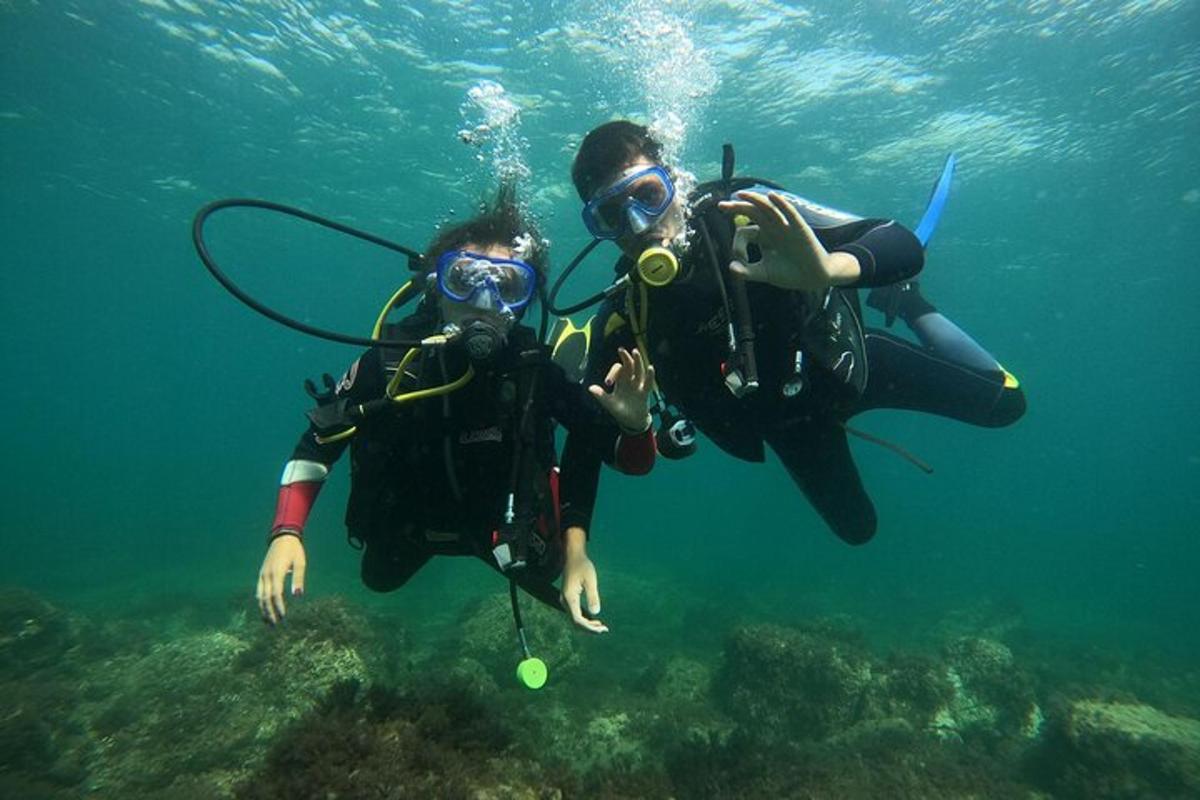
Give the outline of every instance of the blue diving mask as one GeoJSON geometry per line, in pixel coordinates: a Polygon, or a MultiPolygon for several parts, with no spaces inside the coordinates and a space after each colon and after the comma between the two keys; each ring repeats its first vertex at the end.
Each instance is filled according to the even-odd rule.
{"type": "Polygon", "coordinates": [[[439,291],[450,300],[500,312],[509,312],[516,316],[530,303],[536,290],[538,275],[534,267],[521,260],[495,258],[464,250],[451,250],[439,257],[436,266],[436,278],[439,291]]]}
{"type": "Polygon", "coordinates": [[[616,239],[627,231],[640,234],[654,226],[670,206],[675,196],[675,188],[667,172],[663,167],[656,165],[636,171],[594,194],[582,211],[583,222],[592,236],[598,239],[616,239]]]}

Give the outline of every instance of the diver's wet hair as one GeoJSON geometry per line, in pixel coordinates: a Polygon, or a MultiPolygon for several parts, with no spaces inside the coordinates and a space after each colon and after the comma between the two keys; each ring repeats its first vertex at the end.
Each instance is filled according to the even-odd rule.
{"type": "Polygon", "coordinates": [[[662,164],[662,144],[652,136],[647,127],[625,120],[616,120],[601,125],[588,133],[581,144],[572,167],[572,180],[581,198],[587,202],[598,188],[630,162],[643,157],[655,163],[662,164]]]}
{"type": "Polygon", "coordinates": [[[518,258],[525,261],[537,271],[540,282],[544,284],[547,272],[547,255],[543,240],[533,223],[525,219],[517,202],[515,187],[510,184],[503,184],[492,201],[485,204],[480,214],[466,221],[441,230],[429,244],[424,255],[426,263],[432,267],[443,253],[470,245],[485,249],[493,244],[513,249],[519,241],[527,244],[524,251],[516,254],[518,258]]]}

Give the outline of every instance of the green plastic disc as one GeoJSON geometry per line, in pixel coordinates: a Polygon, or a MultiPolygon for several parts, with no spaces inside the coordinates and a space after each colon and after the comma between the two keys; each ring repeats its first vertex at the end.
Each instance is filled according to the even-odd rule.
{"type": "Polygon", "coordinates": [[[536,657],[531,657],[523,660],[517,666],[516,674],[519,682],[527,688],[534,690],[541,688],[547,682],[548,670],[544,661],[536,657]]]}

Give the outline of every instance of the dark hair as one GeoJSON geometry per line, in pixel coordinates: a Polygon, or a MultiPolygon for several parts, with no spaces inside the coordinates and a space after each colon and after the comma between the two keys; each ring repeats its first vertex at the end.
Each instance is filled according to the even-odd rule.
{"type": "Polygon", "coordinates": [[[515,187],[510,184],[503,184],[492,201],[484,204],[480,214],[466,221],[441,230],[429,244],[424,255],[427,267],[431,271],[441,255],[470,243],[484,249],[493,244],[511,248],[518,238],[528,238],[531,246],[523,259],[536,270],[540,284],[544,285],[547,273],[547,254],[542,238],[534,225],[525,219],[517,202],[515,187]]]}
{"type": "Polygon", "coordinates": [[[581,144],[572,166],[572,180],[581,198],[586,201],[603,182],[612,177],[624,166],[641,157],[660,164],[662,157],[662,144],[652,136],[647,127],[625,120],[615,120],[601,125],[589,132],[581,144]]]}

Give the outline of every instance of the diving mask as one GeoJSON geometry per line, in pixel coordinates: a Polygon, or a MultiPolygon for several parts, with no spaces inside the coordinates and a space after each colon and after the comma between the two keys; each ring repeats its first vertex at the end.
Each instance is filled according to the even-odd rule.
{"type": "Polygon", "coordinates": [[[532,299],[537,287],[537,272],[530,264],[520,260],[495,258],[464,250],[453,250],[442,255],[437,261],[436,274],[438,290],[450,300],[500,312],[517,313],[524,309],[532,299]]]}
{"type": "Polygon", "coordinates": [[[460,340],[472,361],[483,362],[490,360],[504,345],[508,331],[531,301],[537,287],[537,272],[530,264],[519,260],[496,258],[464,250],[454,250],[443,254],[437,261],[436,284],[440,293],[455,306],[444,310],[447,323],[444,332],[450,338],[460,340]]]}
{"type": "Polygon", "coordinates": [[[655,165],[634,171],[594,194],[582,211],[582,217],[585,225],[592,236],[598,239],[616,239],[627,231],[640,235],[654,226],[670,206],[675,196],[675,187],[666,170],[662,166],[655,165]]]}

